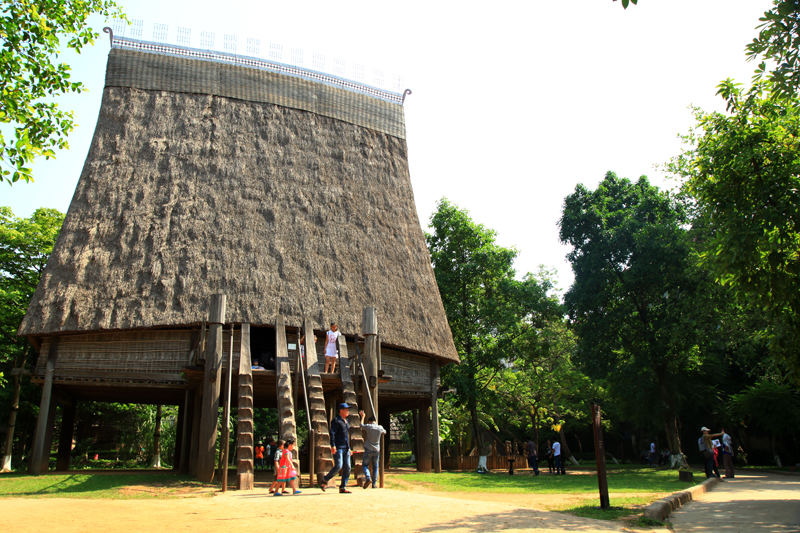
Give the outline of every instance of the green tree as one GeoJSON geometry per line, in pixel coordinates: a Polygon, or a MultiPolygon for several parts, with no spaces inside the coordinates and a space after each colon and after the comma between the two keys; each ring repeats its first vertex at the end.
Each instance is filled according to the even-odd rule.
{"type": "Polygon", "coordinates": [[[745,92],[729,79],[720,85],[718,93],[726,99],[730,113],[706,113],[696,108],[694,112],[697,126],[682,139],[688,147],[667,165],[667,169],[683,180],[682,190],[694,203],[696,219],[708,228],[708,239],[702,259],[722,284],[731,286],[741,297],[764,311],[770,323],[762,332],[768,339],[771,352],[791,368],[800,382],[800,216],[800,114],[796,100],[789,104],[764,97],[767,87],[762,83],[745,92]]]}
{"type": "MultiPolygon", "coordinates": [[[[14,376],[14,389],[4,387],[6,380],[5,375],[11,367],[23,367],[33,356],[26,338],[17,337],[16,333],[39,281],[43,269],[52,250],[65,216],[54,209],[39,208],[29,219],[16,218],[9,207],[0,207],[0,400],[3,406],[0,410],[0,417],[8,412],[8,420],[3,469],[10,469],[13,443],[13,430],[20,405],[21,393],[26,392],[28,396],[38,394],[38,388],[25,387],[19,375],[14,376]]],[[[22,408],[27,412],[35,408],[23,393],[22,408]]]]}
{"type": "Polygon", "coordinates": [[[695,260],[686,231],[682,226],[687,220],[681,205],[642,177],[635,183],[609,172],[594,192],[579,184],[574,193],[566,198],[560,225],[560,241],[574,248],[568,255],[575,275],[574,283],[565,296],[565,304],[578,337],[578,358],[594,377],[608,377],[613,386],[647,391],[649,418],[661,419],[671,453],[681,454],[678,425],[681,391],[702,366],[703,360],[700,348],[703,333],[716,328],[717,322],[713,305],[703,300],[711,283],[702,271],[693,268],[695,260]]]}
{"type": "Polygon", "coordinates": [[[797,433],[797,429],[800,425],[800,395],[797,390],[789,385],[762,380],[754,385],[747,387],[742,393],[732,396],[734,412],[750,426],[755,429],[759,430],[770,437],[772,454],[777,464],[781,467],[777,452],[776,441],[778,435],[797,433]]]}
{"type": "Polygon", "coordinates": [[[114,0],[2,0],[0,11],[0,37],[2,41],[0,52],[0,84],[3,88],[0,98],[0,124],[10,124],[14,129],[14,139],[7,139],[0,130],[0,160],[7,168],[0,168],[0,179],[12,183],[21,179],[32,181],[32,172],[29,166],[36,156],[55,157],[54,148],[68,148],[66,137],[73,128],[73,113],[60,109],[57,104],[49,99],[60,94],[85,90],[82,83],[70,79],[70,66],[56,62],[63,39],[67,48],[80,52],[84,46],[93,44],[100,34],[89,28],[87,18],[96,13],[109,17],[125,18],[114,0]]]}
{"type": "Polygon", "coordinates": [[[800,87],[800,62],[797,57],[800,46],[800,0],[774,0],[773,8],[765,12],[760,19],[759,34],[746,48],[746,55],[748,60],[762,59],[758,65],[753,77],[754,82],[761,81],[766,73],[768,82],[772,99],[791,101],[795,98],[800,87]],[[775,65],[771,70],[767,65],[768,61],[775,65]]]}
{"type": "Polygon", "coordinates": [[[558,312],[560,307],[555,299],[547,294],[551,286],[539,282],[530,274],[517,281],[513,263],[518,251],[496,245],[494,231],[472,221],[468,213],[443,198],[431,218],[432,233],[425,234],[436,279],[461,363],[446,366],[443,371],[443,381],[448,385],[456,388],[458,397],[470,413],[474,436],[481,452],[485,452],[480,430],[481,426],[478,414],[479,399],[484,393],[492,375],[501,371],[515,356],[515,339],[526,330],[543,326],[545,319],[558,312]],[[489,377],[478,379],[480,372],[489,372],[489,377]]]}

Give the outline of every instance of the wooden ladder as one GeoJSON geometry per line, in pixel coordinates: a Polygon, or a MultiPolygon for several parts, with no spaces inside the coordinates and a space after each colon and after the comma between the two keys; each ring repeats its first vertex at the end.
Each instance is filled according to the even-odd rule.
{"type": "Polygon", "coordinates": [[[279,430],[279,438],[285,440],[290,437],[296,441],[296,430],[295,409],[293,403],[291,373],[286,339],[285,324],[282,316],[278,316],[276,324],[276,365],[277,395],[279,430]]]}
{"type": "Polygon", "coordinates": [[[305,371],[309,414],[315,440],[314,444],[315,470],[318,482],[322,482],[322,478],[332,468],[333,462],[330,447],[329,427],[321,378],[319,368],[316,347],[313,341],[314,335],[310,322],[307,318],[304,323],[305,343],[305,361],[301,361],[303,369],[298,367],[298,371],[305,371]]]}
{"type": "Polygon", "coordinates": [[[344,336],[339,336],[339,369],[343,399],[350,407],[348,419],[350,426],[350,432],[349,436],[351,449],[351,454],[355,456],[355,462],[354,477],[360,486],[363,477],[362,466],[361,466],[364,448],[364,441],[360,424],[359,407],[355,387],[350,370],[350,363],[346,340],[344,336]]]}

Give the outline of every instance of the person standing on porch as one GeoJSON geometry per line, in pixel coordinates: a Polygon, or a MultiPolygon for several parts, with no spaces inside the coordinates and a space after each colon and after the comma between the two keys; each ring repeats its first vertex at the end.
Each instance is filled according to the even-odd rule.
{"type": "Polygon", "coordinates": [[[336,363],[338,356],[336,343],[340,333],[338,330],[338,325],[335,323],[331,323],[331,329],[326,333],[325,356],[325,373],[332,373],[335,371],[336,363]]]}
{"type": "Polygon", "coordinates": [[[323,491],[327,488],[327,484],[341,469],[342,473],[342,480],[339,489],[339,493],[352,493],[346,488],[349,479],[350,471],[350,460],[349,425],[348,418],[350,406],[346,403],[339,404],[339,414],[331,421],[330,428],[330,434],[331,450],[334,460],[334,465],[328,474],[324,476],[323,481],[320,486],[323,491]]]}
{"type": "Polygon", "coordinates": [[[381,436],[387,432],[383,427],[377,424],[374,416],[370,416],[366,425],[364,422],[365,414],[362,409],[359,413],[361,421],[361,428],[365,431],[366,435],[364,442],[365,449],[362,464],[365,476],[363,488],[368,489],[371,483],[372,488],[376,488],[379,474],[380,454],[380,442],[381,436]]]}

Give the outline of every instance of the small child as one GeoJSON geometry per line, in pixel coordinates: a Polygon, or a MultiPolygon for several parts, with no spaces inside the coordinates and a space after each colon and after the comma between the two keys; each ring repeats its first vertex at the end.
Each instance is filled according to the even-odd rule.
{"type": "MultiPolygon", "coordinates": [[[[281,458],[277,480],[283,487],[287,482],[293,490],[293,496],[302,493],[298,488],[297,472],[292,461],[292,452],[294,444],[294,439],[288,438],[285,442],[285,448],[281,458]]],[[[275,495],[279,494],[276,490],[275,495]]]]}
{"type": "Polygon", "coordinates": [[[284,449],[285,444],[283,440],[278,440],[276,444],[276,448],[274,458],[274,463],[275,479],[270,487],[269,492],[277,496],[281,495],[284,483],[279,483],[278,477],[279,471],[279,466],[282,456],[284,449]]]}
{"type": "Polygon", "coordinates": [[[335,323],[331,323],[331,328],[327,333],[325,348],[325,373],[333,373],[335,370],[337,358],[338,358],[336,342],[341,333],[337,331],[339,326],[335,323]]]}

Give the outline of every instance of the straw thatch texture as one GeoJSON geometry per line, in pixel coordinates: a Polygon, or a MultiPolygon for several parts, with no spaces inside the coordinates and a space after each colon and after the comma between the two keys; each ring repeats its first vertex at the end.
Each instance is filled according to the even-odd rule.
{"type": "Polygon", "coordinates": [[[454,361],[458,360],[419,223],[409,176],[405,140],[366,128],[305,111],[209,95],[110,87],[105,90],[93,142],[58,241],[19,332],[26,335],[196,324],[206,318],[211,293],[227,294],[227,322],[274,325],[279,313],[294,327],[307,313],[317,330],[336,320],[345,334],[359,333],[363,306],[377,306],[383,343],[454,361]]]}
{"type": "Polygon", "coordinates": [[[129,50],[112,49],[109,55],[106,74],[106,87],[126,87],[151,90],[205,94],[235,98],[253,102],[273,103],[286,107],[303,110],[366,127],[401,138],[405,138],[405,127],[402,106],[365,95],[295,77],[247,67],[129,50]]]}

